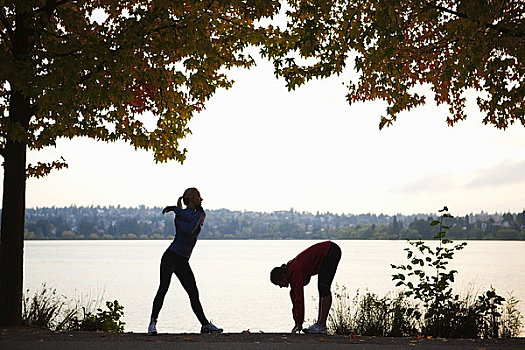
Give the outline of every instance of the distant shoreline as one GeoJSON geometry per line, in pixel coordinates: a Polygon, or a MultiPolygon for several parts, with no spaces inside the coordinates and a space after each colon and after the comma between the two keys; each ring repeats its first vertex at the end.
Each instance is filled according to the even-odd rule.
{"type": "MultiPolygon", "coordinates": [[[[292,209],[285,211],[277,211],[272,213],[231,211],[226,209],[206,210],[206,219],[200,235],[200,239],[298,239],[319,240],[326,239],[383,240],[415,239],[432,240],[439,231],[438,227],[430,225],[433,220],[439,219],[439,215],[425,214],[402,215],[350,214],[343,214],[298,212],[292,209]]],[[[77,207],[26,209],[25,239],[67,239],[171,239],[174,235],[173,213],[162,215],[160,208],[147,208],[143,206],[137,208],[103,207],[77,207]]],[[[488,214],[483,213],[447,218],[447,238],[466,240],[525,240],[525,210],[521,213],[488,214]]]]}

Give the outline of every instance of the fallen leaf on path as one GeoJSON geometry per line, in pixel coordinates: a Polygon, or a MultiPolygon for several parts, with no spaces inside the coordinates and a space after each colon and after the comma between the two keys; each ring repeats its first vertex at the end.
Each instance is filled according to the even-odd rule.
{"type": "Polygon", "coordinates": [[[241,333],[243,334],[250,333],[250,331],[248,328],[247,330],[243,330],[241,333]]]}

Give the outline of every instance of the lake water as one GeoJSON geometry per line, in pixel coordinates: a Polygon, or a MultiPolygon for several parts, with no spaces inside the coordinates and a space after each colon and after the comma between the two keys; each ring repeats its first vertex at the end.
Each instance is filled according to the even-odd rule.
{"type": "MultiPolygon", "coordinates": [[[[170,242],[165,240],[145,241],[25,241],[24,290],[39,291],[43,283],[70,298],[95,299],[102,295],[104,300],[117,300],[124,306],[126,331],[146,332],[153,298],[158,287],[160,258],[170,242]]],[[[269,283],[269,273],[272,268],[289,260],[316,241],[200,240],[195,247],[190,263],[196,277],[205,314],[214,323],[228,332],[238,332],[248,329],[252,332],[289,332],[293,326],[288,289],[281,289],[269,283]]],[[[492,285],[498,294],[506,297],[510,292],[521,301],[520,309],[525,315],[525,242],[481,241],[470,241],[465,249],[457,253],[451,266],[459,271],[455,285],[456,292],[485,291],[492,285]]],[[[337,242],[342,249],[342,257],[334,282],[345,286],[352,292],[367,289],[380,295],[395,290],[390,264],[406,264],[406,241],[362,241],[346,240],[337,242]]],[[[174,276],[159,317],[158,332],[199,332],[200,326],[190,307],[188,297],[174,276]]],[[[305,287],[305,317],[308,324],[316,318],[317,277],[313,277],[309,285],[305,287]]]]}

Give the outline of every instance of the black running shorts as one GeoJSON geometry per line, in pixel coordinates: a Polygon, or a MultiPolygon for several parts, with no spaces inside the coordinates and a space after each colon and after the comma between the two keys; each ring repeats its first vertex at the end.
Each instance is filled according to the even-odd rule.
{"type": "Polygon", "coordinates": [[[321,267],[321,269],[318,275],[318,290],[321,298],[322,297],[332,294],[330,289],[341,257],[341,250],[339,246],[334,242],[330,242],[331,244],[327,255],[321,267]]]}

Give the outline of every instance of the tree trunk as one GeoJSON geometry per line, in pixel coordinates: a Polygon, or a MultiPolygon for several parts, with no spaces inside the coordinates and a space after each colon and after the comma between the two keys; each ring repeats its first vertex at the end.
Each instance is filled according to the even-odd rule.
{"type": "Polygon", "coordinates": [[[32,111],[30,99],[23,90],[31,86],[30,68],[31,64],[30,50],[34,43],[34,38],[31,33],[32,28],[31,7],[20,1],[16,6],[14,38],[12,40],[13,54],[15,63],[14,67],[20,74],[13,78],[19,81],[9,81],[12,90],[9,102],[9,121],[12,127],[8,131],[5,146],[2,154],[4,158],[4,174],[0,245],[0,326],[16,326],[21,324],[23,279],[23,252],[24,238],[26,170],[27,133],[32,111]]]}
{"type": "MultiPolygon", "coordinates": [[[[15,326],[20,325],[21,315],[23,280],[23,256],[25,209],[26,161],[26,144],[22,142],[13,142],[8,139],[4,151],[4,176],[0,243],[0,326],[15,326]]],[[[21,116],[23,120],[29,117],[29,99],[18,93],[13,93],[11,100],[10,116],[21,116]]]]}

